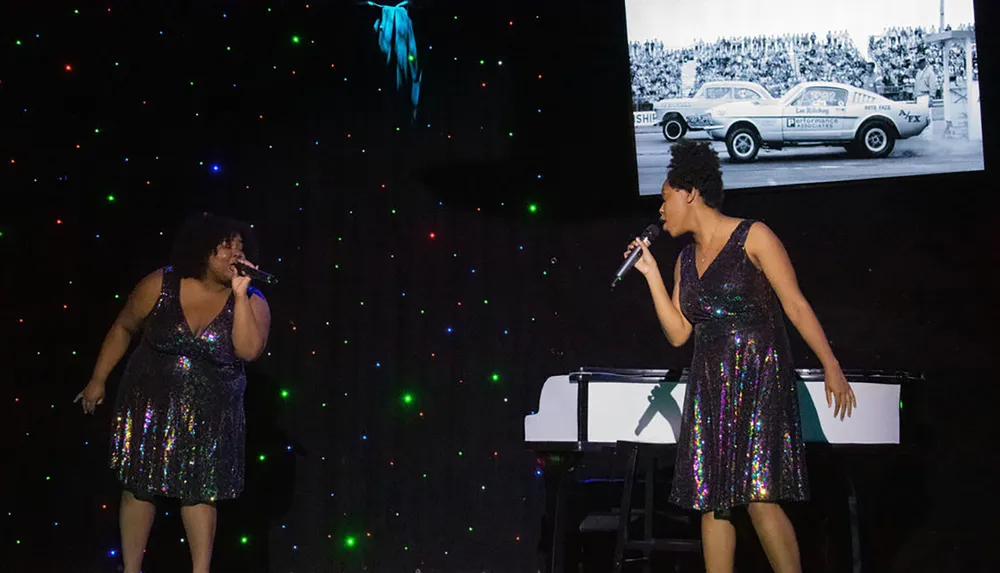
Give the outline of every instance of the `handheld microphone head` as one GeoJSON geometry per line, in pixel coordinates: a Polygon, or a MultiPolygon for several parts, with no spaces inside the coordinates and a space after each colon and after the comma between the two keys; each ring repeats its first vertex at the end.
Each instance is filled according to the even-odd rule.
{"type": "MultiPolygon", "coordinates": [[[[641,249],[636,248],[619,268],[611,284],[612,291],[621,280],[624,276],[635,264],[641,256],[641,249]]],[[[658,237],[661,231],[661,226],[657,224],[648,225],[639,238],[647,247],[658,237]]]]}
{"type": "Polygon", "coordinates": [[[244,276],[248,276],[256,280],[259,280],[268,284],[277,284],[278,280],[277,277],[271,274],[252,267],[238,260],[234,265],[238,273],[244,276]]]}

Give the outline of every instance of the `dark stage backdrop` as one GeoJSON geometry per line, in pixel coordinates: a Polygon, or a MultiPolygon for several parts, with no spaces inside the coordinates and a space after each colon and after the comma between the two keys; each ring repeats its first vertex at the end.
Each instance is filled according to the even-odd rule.
{"type": "MultiPolygon", "coordinates": [[[[584,365],[661,368],[686,366],[691,348],[671,349],[659,332],[645,286],[634,276],[612,296],[606,287],[626,242],[656,216],[657,201],[639,199],[635,190],[623,8],[614,2],[593,5],[416,1],[410,4],[422,81],[415,119],[408,84],[398,91],[372,27],[382,11],[363,2],[6,3],[0,10],[0,319],[0,422],[3,434],[0,570],[9,571],[113,571],[118,566],[116,520],[119,490],[106,467],[111,405],[121,367],[110,377],[109,402],[88,418],[71,401],[89,376],[103,336],[137,280],[166,262],[174,230],[185,214],[202,209],[251,221],[263,239],[259,265],[283,278],[280,285],[263,288],[274,314],[268,353],[248,370],[248,487],[242,500],[221,504],[215,571],[535,571],[543,495],[534,455],[523,449],[523,416],[534,410],[544,378],[584,365]]],[[[928,375],[920,420],[929,430],[907,467],[887,475],[876,521],[888,531],[879,542],[876,570],[970,567],[985,536],[973,530],[990,456],[981,455],[994,376],[996,236],[988,175],[967,175],[734,194],[726,200],[729,214],[766,221],[785,241],[802,283],[845,368],[901,369],[928,375]]],[[[175,570],[188,560],[176,506],[162,505],[145,561],[149,572],[175,570]]],[[[668,268],[684,241],[661,238],[653,250],[668,268]]],[[[988,32],[979,39],[985,87],[996,58],[988,32]]],[[[984,103],[988,168],[994,165],[994,112],[984,103]]],[[[820,366],[797,335],[793,343],[798,367],[820,366]]]]}

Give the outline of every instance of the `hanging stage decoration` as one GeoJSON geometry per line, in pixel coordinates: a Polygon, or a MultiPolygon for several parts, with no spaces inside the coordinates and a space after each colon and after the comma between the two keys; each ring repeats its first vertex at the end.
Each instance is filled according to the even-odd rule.
{"type": "Polygon", "coordinates": [[[386,63],[390,64],[394,51],[396,60],[396,87],[397,91],[406,82],[410,82],[411,99],[413,118],[416,117],[422,71],[418,67],[417,50],[415,36],[411,20],[405,7],[410,2],[406,0],[394,6],[387,6],[375,3],[369,0],[367,5],[382,8],[381,17],[374,23],[374,30],[378,33],[380,50],[386,55],[386,63]]]}

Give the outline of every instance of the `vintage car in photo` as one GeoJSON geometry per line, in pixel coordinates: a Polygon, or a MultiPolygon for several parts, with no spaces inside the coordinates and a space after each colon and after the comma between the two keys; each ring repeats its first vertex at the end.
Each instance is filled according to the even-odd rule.
{"type": "Polygon", "coordinates": [[[710,108],[727,102],[776,101],[769,92],[759,84],[741,81],[710,81],[703,84],[690,98],[664,99],[653,104],[653,110],[656,115],[655,125],[661,126],[664,137],[670,142],[675,142],[680,139],[689,131],[699,131],[707,124],[705,113],[710,108]]]}
{"type": "Polygon", "coordinates": [[[930,124],[929,107],[913,103],[892,101],[874,93],[845,84],[830,82],[805,82],[790,89],[781,99],[726,103],[708,110],[710,124],[704,129],[714,140],[725,141],[729,157],[736,162],[752,161],[762,148],[779,150],[791,146],[837,146],[846,148],[852,156],[874,158],[886,157],[891,153],[897,140],[917,136],[930,124]]]}

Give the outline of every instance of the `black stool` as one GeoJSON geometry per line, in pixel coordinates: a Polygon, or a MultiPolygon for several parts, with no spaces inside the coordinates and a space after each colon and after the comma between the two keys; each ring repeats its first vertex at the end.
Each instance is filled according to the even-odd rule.
{"type": "Polygon", "coordinates": [[[616,443],[616,453],[628,453],[628,463],[623,486],[617,540],[612,573],[622,573],[625,562],[625,552],[630,551],[642,551],[643,573],[651,573],[650,559],[654,552],[671,553],[695,553],[700,555],[702,548],[700,539],[676,538],[653,538],[654,496],[654,482],[657,459],[669,459],[672,465],[674,452],[670,446],[620,441],[616,443]],[[640,453],[650,458],[645,470],[644,530],[642,540],[629,539],[629,527],[632,511],[632,495],[640,453]]]}

